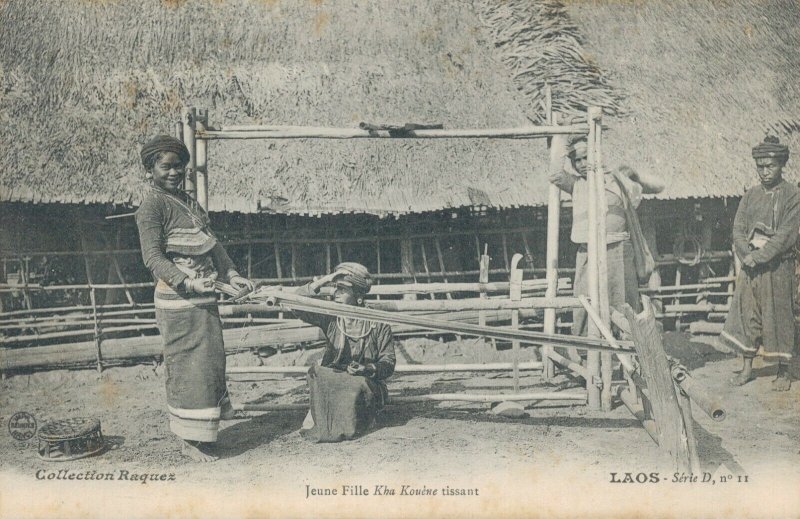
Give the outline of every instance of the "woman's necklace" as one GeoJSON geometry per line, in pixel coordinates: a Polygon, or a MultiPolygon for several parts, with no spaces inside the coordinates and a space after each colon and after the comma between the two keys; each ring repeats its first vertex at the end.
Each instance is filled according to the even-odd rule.
{"type": "Polygon", "coordinates": [[[343,317],[337,317],[337,327],[342,334],[346,337],[350,339],[355,341],[360,340],[364,338],[371,332],[375,325],[374,323],[369,323],[369,327],[366,326],[367,322],[359,320],[360,326],[360,330],[358,335],[352,335],[348,334],[347,329],[347,323],[343,317]]]}

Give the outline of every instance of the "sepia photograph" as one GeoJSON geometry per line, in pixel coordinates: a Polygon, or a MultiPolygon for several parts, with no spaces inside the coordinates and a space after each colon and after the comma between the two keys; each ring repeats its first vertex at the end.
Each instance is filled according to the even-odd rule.
{"type": "Polygon", "coordinates": [[[0,518],[725,518],[800,518],[800,17],[797,0],[0,0],[0,518]]]}

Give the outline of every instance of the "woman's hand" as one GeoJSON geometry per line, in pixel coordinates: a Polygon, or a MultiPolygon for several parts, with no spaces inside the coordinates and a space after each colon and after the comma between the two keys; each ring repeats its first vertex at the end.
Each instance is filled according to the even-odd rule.
{"type": "Polygon", "coordinates": [[[337,270],[337,271],[314,280],[310,285],[311,290],[315,293],[319,291],[320,288],[328,284],[334,282],[338,278],[343,276],[348,273],[342,270],[337,270]]]}
{"type": "Polygon", "coordinates": [[[216,275],[209,276],[211,277],[186,278],[183,283],[186,291],[190,293],[201,294],[209,294],[214,293],[214,284],[216,280],[216,275]]]}
{"type": "Polygon", "coordinates": [[[747,267],[749,268],[753,268],[757,265],[751,254],[747,254],[742,260],[742,264],[747,267]]]}
{"type": "Polygon", "coordinates": [[[350,375],[359,376],[364,376],[371,377],[375,375],[376,371],[374,364],[363,365],[355,361],[350,363],[347,367],[347,371],[350,375]]]}
{"type": "Polygon", "coordinates": [[[250,280],[242,276],[234,275],[229,280],[229,284],[234,288],[240,291],[246,289],[250,291],[254,290],[255,284],[250,280]]]}

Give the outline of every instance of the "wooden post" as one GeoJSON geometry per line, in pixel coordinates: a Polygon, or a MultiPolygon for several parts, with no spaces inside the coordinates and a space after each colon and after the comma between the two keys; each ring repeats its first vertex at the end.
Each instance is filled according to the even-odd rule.
{"type": "MultiPolygon", "coordinates": [[[[600,315],[604,329],[610,329],[610,314],[608,288],[607,229],[607,205],[605,191],[605,170],[603,165],[602,142],[602,112],[598,111],[598,117],[592,121],[595,129],[595,168],[597,172],[595,179],[597,183],[597,206],[598,222],[597,226],[598,274],[598,288],[600,315]]],[[[613,364],[613,355],[608,352],[600,353],[601,368],[601,408],[608,413],[612,410],[612,395],[611,391],[613,364]]]]}
{"type": "MultiPolygon", "coordinates": [[[[550,183],[548,194],[547,238],[546,253],[546,276],[547,284],[546,297],[556,297],[558,288],[559,237],[560,229],[561,190],[556,186],[550,183]]],[[[543,366],[543,375],[545,380],[549,380],[555,376],[555,366],[550,357],[553,351],[551,346],[543,346],[541,355],[543,366]]],[[[544,333],[556,333],[556,314],[555,309],[546,309],[544,315],[544,333]]],[[[551,169],[563,167],[560,161],[564,159],[558,153],[560,146],[553,145],[551,140],[550,157],[551,169]]],[[[558,114],[552,114],[552,124],[557,126],[559,118],[558,114]]],[[[552,139],[564,140],[564,137],[557,136],[552,139]]]]}
{"type": "MultiPolygon", "coordinates": [[[[587,174],[588,192],[588,221],[587,254],[587,276],[589,297],[595,310],[599,313],[600,309],[598,257],[598,219],[599,215],[598,200],[598,175],[596,149],[596,129],[595,120],[599,115],[599,109],[593,107],[588,110],[589,132],[587,142],[587,160],[589,165],[587,174]]],[[[591,352],[587,353],[587,369],[589,377],[586,381],[588,400],[589,409],[600,409],[601,405],[600,396],[600,356],[599,352],[591,352]]],[[[592,321],[588,320],[588,336],[595,338],[600,336],[599,331],[592,321]]]]}
{"type": "MultiPolygon", "coordinates": [[[[642,230],[646,241],[654,257],[658,257],[659,253],[658,251],[656,227],[654,218],[651,216],[644,215],[641,219],[642,230]]],[[[656,289],[662,287],[662,280],[660,267],[656,266],[653,271],[648,281],[648,288],[656,289]]],[[[663,302],[659,299],[654,301],[654,305],[660,314],[663,310],[663,302]]]]}
{"type": "MultiPolygon", "coordinates": [[[[196,178],[197,200],[201,207],[208,213],[208,201],[207,150],[207,141],[203,139],[199,139],[195,141],[196,157],[196,178]]],[[[196,116],[196,127],[197,131],[205,131],[208,123],[208,112],[204,109],[198,109],[196,116]]]]}
{"type": "MultiPolygon", "coordinates": [[[[446,274],[445,265],[439,237],[437,236],[435,239],[435,244],[440,270],[444,284],[448,284],[448,280],[446,274]]],[[[445,293],[447,299],[452,299],[452,295],[449,291],[445,293]]],[[[487,275],[487,281],[488,279],[488,273],[487,275]]]]}
{"type": "Polygon", "coordinates": [[[251,230],[252,224],[251,220],[251,216],[248,212],[245,216],[245,233],[246,239],[248,243],[247,256],[247,278],[251,279],[253,275],[253,263],[252,259],[253,253],[253,248],[251,230]]]}
{"type": "Polygon", "coordinates": [[[276,237],[274,244],[274,251],[276,267],[277,277],[281,278],[283,277],[280,256],[280,251],[279,244],[276,237]]]}
{"type": "Polygon", "coordinates": [[[629,305],[624,305],[624,312],[629,322],[643,378],[647,385],[648,397],[658,430],[659,446],[671,457],[674,471],[687,471],[691,469],[688,442],[670,365],[663,347],[662,339],[649,298],[642,296],[644,311],[637,315],[629,305]]]}
{"type": "MultiPolygon", "coordinates": [[[[411,239],[407,237],[402,238],[400,243],[401,253],[401,271],[404,275],[403,279],[403,283],[410,284],[415,282],[415,271],[413,255],[413,244],[411,239]]],[[[404,294],[403,299],[411,300],[416,299],[416,294],[404,294]]]]}
{"type": "MultiPolygon", "coordinates": [[[[488,254],[488,244],[484,244],[484,251],[479,260],[479,284],[487,284],[489,280],[489,268],[490,258],[488,254]]],[[[486,312],[482,311],[479,311],[478,316],[478,325],[486,325],[486,312]]],[[[484,299],[488,298],[486,291],[482,287],[479,298],[484,299]]]]}
{"type": "Polygon", "coordinates": [[[511,269],[509,261],[507,242],[507,237],[505,232],[501,233],[501,234],[505,268],[510,271],[511,269]]]}
{"type": "Polygon", "coordinates": [[[297,245],[293,242],[290,247],[291,258],[290,259],[290,266],[291,276],[294,282],[297,278],[297,270],[296,266],[297,260],[296,255],[297,257],[297,245]]]}
{"type": "MultiPolygon", "coordinates": [[[[431,276],[428,264],[427,256],[425,247],[424,243],[424,239],[420,239],[420,243],[423,265],[428,282],[431,282],[431,276]]],[[[435,296],[432,292],[430,295],[431,299],[435,299],[435,296]]]]}
{"type": "Polygon", "coordinates": [[[331,244],[327,241],[325,245],[326,249],[326,273],[332,273],[331,247],[331,244]]]}
{"type": "MultiPolygon", "coordinates": [[[[101,333],[98,320],[96,298],[96,289],[91,287],[90,292],[90,300],[92,308],[94,339],[96,351],[96,368],[99,374],[102,370],[101,339],[101,333]]],[[[93,281],[88,251],[89,249],[86,243],[86,238],[84,234],[80,220],[80,216],[76,216],[76,228],[80,234],[81,244],[84,260],[85,271],[88,285],[91,286],[93,281]]]]}
{"type": "MultiPolygon", "coordinates": [[[[376,261],[376,272],[379,276],[382,272],[381,263],[381,251],[380,238],[375,238],[376,261]]],[[[380,300],[381,299],[380,294],[375,299],[380,300]]],[[[379,283],[379,280],[376,281],[379,283]]]]}
{"type": "Polygon", "coordinates": [[[196,199],[197,197],[195,180],[196,164],[195,111],[193,108],[184,108],[183,113],[183,137],[184,143],[189,151],[190,155],[190,159],[188,164],[184,182],[184,189],[189,196],[196,199]]]}
{"type": "MultiPolygon", "coordinates": [[[[524,258],[521,254],[514,254],[511,263],[511,267],[509,280],[510,286],[510,292],[509,296],[511,301],[521,301],[521,286],[523,278],[523,272],[518,266],[519,262],[524,258]]],[[[520,341],[516,340],[512,341],[513,361],[513,370],[514,392],[519,392],[519,367],[520,341]]],[[[514,330],[519,328],[519,310],[516,309],[511,311],[511,326],[514,330]]]]}
{"type": "Polygon", "coordinates": [[[96,347],[96,368],[99,374],[103,369],[102,362],[101,339],[101,334],[98,320],[96,300],[96,290],[93,286],[90,291],[90,300],[92,305],[94,338],[96,347]]]}

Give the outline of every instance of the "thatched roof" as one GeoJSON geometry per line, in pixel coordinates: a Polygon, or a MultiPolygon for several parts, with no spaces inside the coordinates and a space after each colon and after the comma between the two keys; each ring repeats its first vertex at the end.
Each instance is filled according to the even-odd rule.
{"type": "Polygon", "coordinates": [[[666,177],[668,188],[659,198],[738,196],[757,182],[750,149],[762,140],[768,127],[779,133],[781,140],[789,144],[793,155],[787,167],[788,179],[800,180],[800,65],[800,4],[792,0],[655,0],[644,2],[595,1],[567,3],[569,15],[582,30],[589,56],[627,96],[622,108],[628,116],[608,119],[607,148],[611,163],[627,163],[666,177]]]}
{"type": "MultiPolygon", "coordinates": [[[[169,131],[185,105],[209,108],[212,125],[256,123],[355,127],[359,122],[440,122],[449,128],[514,126],[543,120],[543,85],[551,85],[555,110],[576,115],[590,105],[602,105],[607,116],[606,157],[610,165],[625,163],[669,178],[669,187],[662,197],[736,196],[755,182],[748,150],[772,127],[800,154],[800,77],[800,7],[792,1],[726,0],[661,0],[650,2],[559,2],[555,0],[323,1],[219,0],[114,2],[59,2],[8,0],[0,2],[0,173],[0,200],[138,204],[142,182],[137,150],[147,135],[169,131]]],[[[248,212],[269,206],[281,212],[311,214],[350,212],[398,214],[488,203],[498,207],[544,203],[547,153],[542,142],[491,140],[403,141],[305,141],[212,142],[210,149],[211,209],[248,212]]]]}
{"type": "MultiPolygon", "coordinates": [[[[214,1],[60,2],[9,0],[0,3],[2,77],[0,86],[0,199],[42,202],[138,203],[143,179],[137,153],[146,136],[170,131],[183,105],[208,108],[212,125],[253,123],[356,127],[359,122],[441,122],[448,128],[508,127],[528,124],[517,93],[469,4],[457,0],[400,2],[395,0],[290,2],[251,0],[214,1]]],[[[211,209],[248,212],[269,205],[281,211],[313,214],[358,211],[382,214],[426,211],[489,202],[494,206],[537,205],[546,197],[544,174],[548,152],[543,141],[465,140],[429,141],[212,141],[209,152],[211,209]],[[531,173],[539,182],[534,190],[519,187],[531,181],[531,173]]]]}

